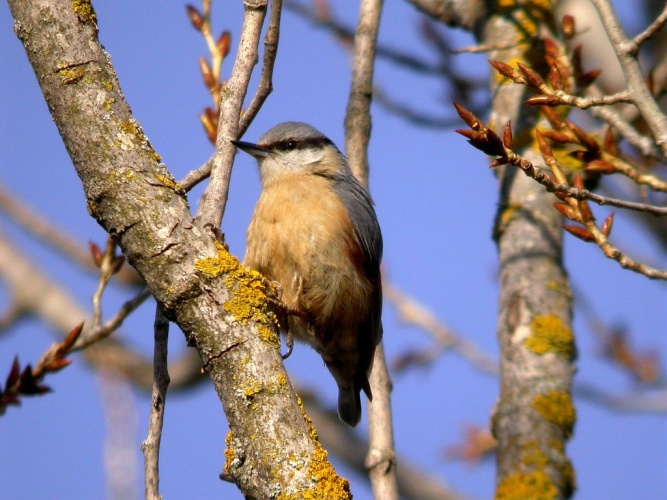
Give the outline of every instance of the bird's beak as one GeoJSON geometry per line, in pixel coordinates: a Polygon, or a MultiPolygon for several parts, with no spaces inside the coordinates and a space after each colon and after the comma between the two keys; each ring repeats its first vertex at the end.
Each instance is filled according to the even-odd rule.
{"type": "Polygon", "coordinates": [[[239,141],[232,140],[231,143],[248,154],[258,159],[268,156],[268,151],[264,148],[256,144],[247,142],[239,141]]]}

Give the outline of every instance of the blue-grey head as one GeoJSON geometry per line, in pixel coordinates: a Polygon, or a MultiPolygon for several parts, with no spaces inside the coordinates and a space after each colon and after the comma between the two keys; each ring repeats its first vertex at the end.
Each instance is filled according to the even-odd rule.
{"type": "Polygon", "coordinates": [[[261,178],[264,187],[286,175],[300,174],[339,175],[351,175],[346,160],[331,140],[317,129],[303,122],[283,122],[273,127],[260,137],[258,144],[240,141],[230,141],[237,147],[257,159],[261,178]]]}

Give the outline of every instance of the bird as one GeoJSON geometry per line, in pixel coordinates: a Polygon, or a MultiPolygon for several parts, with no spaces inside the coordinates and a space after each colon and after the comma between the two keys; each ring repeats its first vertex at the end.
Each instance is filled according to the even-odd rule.
{"type": "Polygon", "coordinates": [[[361,390],[372,402],[372,394],[369,381],[375,350],[382,338],[382,291],[380,267],[383,249],[383,239],[371,196],[354,176],[345,157],[328,137],[310,125],[302,122],[283,122],[271,128],[255,143],[231,141],[236,147],[257,159],[261,183],[261,192],[247,231],[247,244],[243,264],[257,271],[269,280],[278,282],[282,289],[281,302],[294,313],[288,316],[289,333],[298,341],[308,343],[320,355],[338,387],[338,414],[341,421],[354,428],[359,422],[361,417],[361,390]]]}

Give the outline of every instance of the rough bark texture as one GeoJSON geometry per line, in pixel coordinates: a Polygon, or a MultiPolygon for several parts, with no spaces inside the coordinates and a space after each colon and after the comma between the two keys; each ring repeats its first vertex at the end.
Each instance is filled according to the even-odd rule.
{"type": "MultiPolygon", "coordinates": [[[[497,498],[565,498],[570,496],[574,486],[574,473],[565,451],[565,443],[572,433],[575,417],[571,396],[571,386],[575,353],[574,338],[571,329],[571,295],[567,275],[562,265],[561,220],[559,213],[553,208],[554,196],[513,167],[499,169],[500,199],[494,232],[498,246],[500,266],[500,302],[497,334],[501,350],[501,391],[491,424],[497,441],[497,498]]],[[[516,139],[515,150],[538,165],[544,163],[536,150],[533,133],[528,133],[539,118],[536,110],[522,106],[526,88],[507,82],[501,83],[493,74],[491,80],[493,102],[489,126],[500,133],[511,118],[516,139]]],[[[526,36],[523,28],[503,15],[490,16],[484,30],[482,42],[512,49],[490,51],[489,58],[509,63],[518,60],[530,65],[534,44],[516,42],[526,36]]]]}
{"type": "MultiPolygon", "coordinates": [[[[500,297],[497,333],[501,351],[501,383],[500,398],[494,410],[491,428],[497,440],[497,498],[568,498],[575,488],[574,471],[565,453],[565,445],[573,430],[575,415],[571,392],[576,352],[572,329],[571,293],[567,276],[562,264],[561,217],[553,207],[555,197],[513,167],[498,168],[500,196],[494,231],[498,246],[500,269],[500,297]]],[[[539,38],[553,29],[552,4],[509,3],[505,6],[495,5],[493,13],[481,8],[471,9],[473,2],[445,2],[447,8],[431,0],[408,0],[422,11],[449,24],[474,29],[481,45],[490,48],[488,58],[516,66],[517,61],[532,67],[540,58],[539,38]]],[[[492,111],[488,126],[501,135],[506,124],[511,120],[515,139],[514,150],[538,165],[545,164],[537,152],[533,130],[539,118],[539,109],[522,106],[526,87],[504,81],[493,73],[490,79],[492,111]]]]}
{"type": "Polygon", "coordinates": [[[308,490],[343,496],[348,484],[334,473],[300,411],[277,349],[279,343],[270,311],[265,306],[265,291],[261,281],[246,271],[214,240],[212,231],[193,221],[186,197],[149,143],[124,99],[107,53],[98,44],[95,12],[89,2],[45,0],[29,2],[9,0],[17,35],[23,44],[55,122],[84,187],[89,212],[118,243],[131,265],[137,269],[169,318],[180,326],[191,345],[196,347],[220,397],[231,429],[228,439],[226,471],[247,498],[306,497],[308,490]]]}

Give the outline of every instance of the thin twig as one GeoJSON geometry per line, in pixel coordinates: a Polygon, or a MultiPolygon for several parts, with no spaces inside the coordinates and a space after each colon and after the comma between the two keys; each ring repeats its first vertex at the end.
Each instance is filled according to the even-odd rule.
{"type": "Polygon", "coordinates": [[[268,0],[244,0],[244,20],[237,54],[230,78],[221,92],[219,121],[215,152],[212,159],[212,166],[209,184],[206,189],[196,217],[204,223],[210,223],[214,227],[219,227],[225,210],[227,199],[235,148],[230,141],[238,139],[239,119],[243,103],[254,67],[258,59],[258,48],[268,0]]]}
{"type": "Polygon", "coordinates": [[[272,0],[268,27],[264,40],[264,53],[262,69],[257,89],[253,98],[241,117],[238,132],[238,138],[242,137],[253,120],[261,107],[273,89],[272,79],[273,71],[277,53],[280,31],[280,24],[282,8],[282,0],[272,0]]]}
{"type": "Polygon", "coordinates": [[[179,182],[179,186],[186,192],[188,192],[199,183],[210,175],[211,169],[213,163],[214,155],[212,155],[206,162],[196,169],[191,171],[179,182]]]}
{"type": "Polygon", "coordinates": [[[635,36],[632,42],[636,47],[635,52],[638,51],[640,46],[646,41],[651,38],[661,30],[664,26],[667,21],[667,5],[666,5],[660,15],[641,33],[635,36]]]}
{"type": "Polygon", "coordinates": [[[116,244],[112,238],[108,238],[104,253],[99,266],[100,268],[100,274],[97,288],[92,298],[93,308],[93,328],[96,328],[100,325],[102,316],[101,303],[101,298],[106,287],[114,273],[113,269],[114,265],[115,257],[116,244]]]}
{"type": "Polygon", "coordinates": [[[146,440],[140,445],[144,456],[145,480],[145,499],[156,500],[161,498],[159,492],[159,454],[167,389],[170,382],[167,365],[169,323],[159,305],[156,308],[154,327],[154,337],[155,341],[154,352],[154,375],[148,433],[146,440]]]}
{"type": "MultiPolygon", "coordinates": [[[[379,24],[383,0],[361,0],[359,18],[354,41],[354,54],[352,66],[352,79],[345,120],[346,151],[353,174],[368,187],[368,164],[367,149],[370,138],[370,106],[372,97],[373,73],[379,24]]],[[[390,500],[399,498],[396,478],[392,415],[391,411],[390,394],[391,383],[385,361],[382,342],[376,350],[369,382],[374,396],[373,401],[368,406],[369,430],[369,448],[365,463],[368,469],[375,498],[390,500]]]]}
{"type": "Polygon", "coordinates": [[[134,297],[123,304],[116,313],[116,314],[104,323],[98,325],[87,333],[84,337],[80,338],[72,350],[76,351],[85,349],[91,345],[100,341],[106,338],[119,328],[127,317],[143,303],[147,298],[151,296],[150,292],[146,287],[134,297]]]}
{"type": "Polygon", "coordinates": [[[560,183],[542,171],[528,160],[507,149],[508,154],[507,158],[508,162],[523,170],[525,174],[534,179],[541,184],[550,192],[562,193],[567,196],[580,200],[589,200],[602,206],[605,205],[646,213],[656,216],[663,216],[667,215],[667,207],[651,205],[643,203],[634,202],[602,196],[585,189],[577,189],[565,183],[560,183]]]}
{"type": "Polygon", "coordinates": [[[594,107],[590,109],[592,115],[604,121],[610,125],[633,146],[639,150],[643,155],[653,158],[660,158],[660,152],[655,145],[651,138],[638,132],[616,109],[605,107],[594,107]]]}
{"type": "Polygon", "coordinates": [[[633,102],[646,122],[657,145],[662,152],[663,157],[667,157],[667,119],[654,99],[645,83],[643,74],[636,56],[636,45],[627,38],[611,5],[608,0],[591,0],[597,10],[606,32],[616,53],[627,83],[627,89],[630,93],[633,102]]]}

